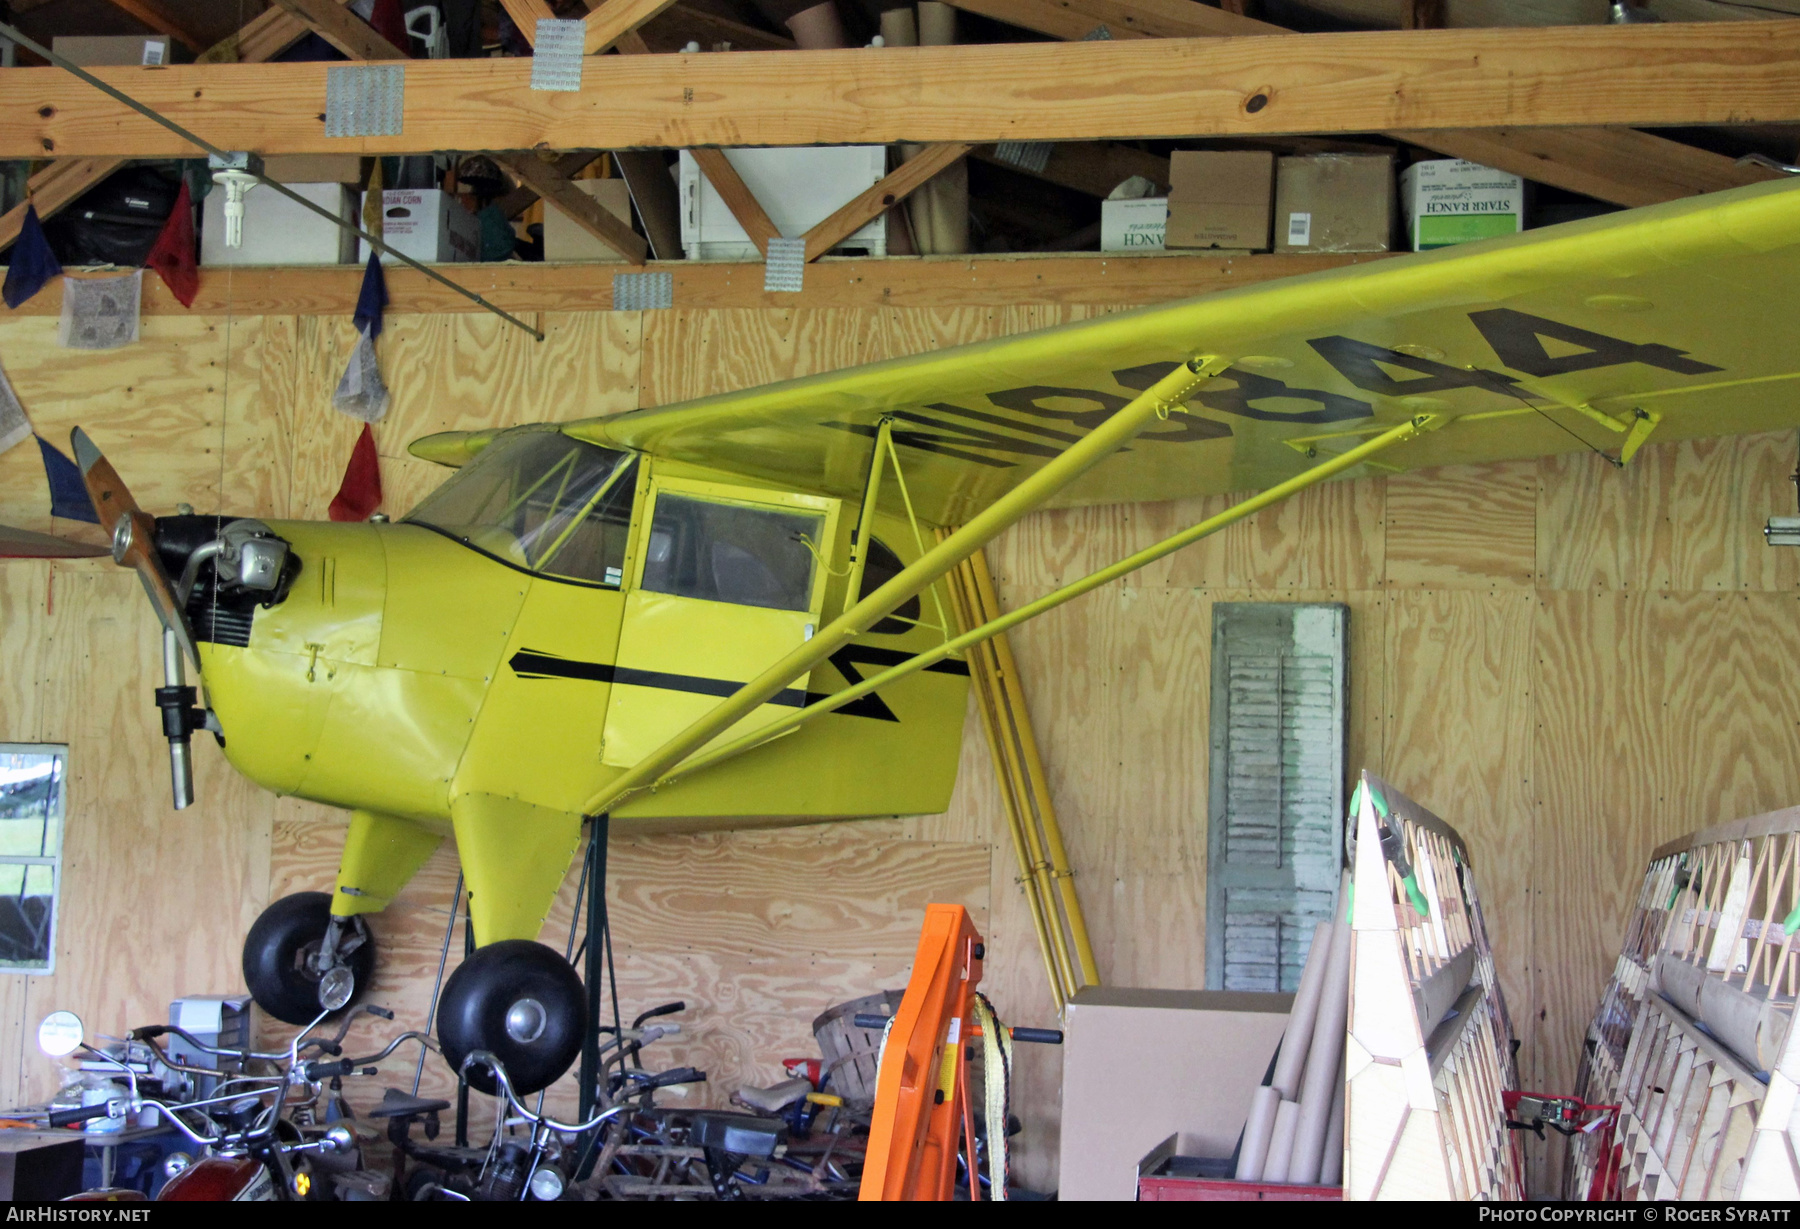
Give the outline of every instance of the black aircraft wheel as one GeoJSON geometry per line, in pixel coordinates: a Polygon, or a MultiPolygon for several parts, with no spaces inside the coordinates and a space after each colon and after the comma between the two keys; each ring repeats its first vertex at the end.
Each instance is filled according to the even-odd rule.
{"type": "MultiPolygon", "coordinates": [[[[514,1089],[520,1096],[546,1088],[566,1071],[578,1055],[586,1029],[585,988],[572,966],[551,948],[530,940],[505,940],[479,948],[454,971],[443,987],[436,1019],[437,1033],[446,1059],[456,1071],[470,1052],[484,1049],[494,1054],[505,1068],[514,1089]]],[[[486,1067],[476,1065],[468,1071],[469,1084],[484,1093],[495,1094],[497,1085],[486,1067]]]]}
{"type": "MultiPolygon", "coordinates": [[[[246,937],[243,952],[243,972],[253,999],[265,1012],[286,1023],[301,1025],[311,1022],[322,1010],[319,998],[320,974],[310,966],[326,934],[330,920],[331,894],[307,891],[276,900],[259,916],[246,937]]],[[[354,977],[355,993],[367,987],[372,976],[375,956],[373,940],[367,939],[340,958],[354,977]]],[[[346,928],[342,939],[352,940],[359,930],[346,928]]]]}

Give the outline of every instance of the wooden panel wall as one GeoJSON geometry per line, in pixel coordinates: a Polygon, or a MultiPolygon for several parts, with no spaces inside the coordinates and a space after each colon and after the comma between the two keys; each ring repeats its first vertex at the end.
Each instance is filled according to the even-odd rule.
{"type": "MultiPolygon", "coordinates": [[[[1649,448],[1624,472],[1588,455],[1380,478],[1320,488],[1016,632],[1015,647],[1106,980],[1139,986],[1202,986],[1211,603],[1235,600],[1342,600],[1352,607],[1352,763],[1373,768],[1461,829],[1474,850],[1530,1085],[1565,1089],[1643,858],[1655,844],[1708,822],[1800,802],[1800,697],[1790,680],[1800,649],[1800,554],[1761,545],[1763,517],[1792,507],[1795,440],[1787,435],[1649,448]]],[[[50,1073],[29,1032],[52,1006],[71,1006],[104,1031],[159,1018],[171,995],[236,987],[239,937],[271,893],[329,885],[341,818],[252,789],[202,746],[197,808],[173,815],[148,693],[156,666],[153,622],[131,578],[101,563],[0,563],[0,739],[69,741],[74,782],[57,974],[0,980],[0,1101],[43,1090],[50,1073]]],[[[989,937],[989,991],[1015,1022],[1050,1023],[1050,1008],[982,740],[971,715],[956,798],[945,815],[802,830],[619,842],[610,878],[627,1012],[676,996],[689,1000],[689,1034],[665,1056],[711,1069],[710,1101],[741,1081],[777,1078],[779,1058],[808,1052],[810,1018],[833,1001],[900,982],[925,901],[962,900],[977,910],[989,937]]],[[[611,412],[1071,320],[1104,309],[1076,307],[726,310],[542,314],[543,345],[482,315],[394,316],[383,336],[383,366],[397,403],[377,432],[391,513],[402,513],[442,472],[404,456],[406,441],[431,430],[611,412]]],[[[358,428],[327,405],[352,339],[347,322],[317,317],[153,317],[139,345],[103,357],[59,350],[50,318],[0,320],[0,361],[41,431],[60,443],[82,421],[149,505],[269,515],[322,516],[358,428]]],[[[1025,601],[1226,504],[1216,499],[1046,513],[1027,519],[990,551],[1005,605],[1025,601]]],[[[421,1022],[455,871],[443,853],[380,925],[387,952],[378,992],[411,1023],[421,1022]]],[[[1053,1184],[1060,1058],[1050,1048],[1022,1047],[1016,1103],[1028,1125],[1019,1161],[1026,1181],[1053,1184]]],[[[36,450],[27,445],[0,456],[0,521],[88,533],[50,520],[36,450]]],[[[567,912],[545,934],[560,947],[567,912]]]]}

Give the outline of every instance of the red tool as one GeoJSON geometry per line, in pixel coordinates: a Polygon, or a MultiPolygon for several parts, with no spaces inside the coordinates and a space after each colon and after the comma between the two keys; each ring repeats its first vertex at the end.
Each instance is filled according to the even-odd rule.
{"type": "Polygon", "coordinates": [[[1587,1196],[1590,1201],[1611,1201],[1619,1198],[1618,1184],[1623,1148],[1613,1142],[1621,1106],[1590,1104],[1574,1097],[1506,1090],[1502,1095],[1509,1129],[1533,1131],[1539,1139],[1545,1138],[1544,1127],[1548,1127],[1570,1137],[1586,1135],[1593,1138],[1598,1157],[1587,1196]]]}

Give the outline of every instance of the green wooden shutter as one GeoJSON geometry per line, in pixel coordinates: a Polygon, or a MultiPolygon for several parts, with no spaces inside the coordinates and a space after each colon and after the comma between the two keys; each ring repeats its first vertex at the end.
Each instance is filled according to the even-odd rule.
{"type": "Polygon", "coordinates": [[[1206,985],[1217,990],[1290,991],[1297,988],[1315,924],[1330,917],[1341,870],[1348,704],[1347,650],[1348,608],[1340,604],[1220,603],[1214,605],[1211,717],[1206,985]]]}

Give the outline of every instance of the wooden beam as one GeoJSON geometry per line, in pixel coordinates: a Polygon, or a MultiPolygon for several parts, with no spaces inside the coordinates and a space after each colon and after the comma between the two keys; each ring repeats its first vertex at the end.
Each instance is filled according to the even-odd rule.
{"type": "Polygon", "coordinates": [[[290,14],[276,7],[271,7],[247,24],[244,28],[215,45],[197,57],[197,63],[260,63],[273,59],[307,34],[309,29],[290,14]]]}
{"type": "MultiPolygon", "coordinates": [[[[644,270],[672,273],[678,309],[814,306],[844,309],[983,307],[1050,304],[1139,305],[1172,300],[1385,258],[1387,254],[1219,256],[1201,253],[1081,254],[885,258],[826,258],[809,267],[802,293],[765,294],[762,263],[652,262],[644,270]]],[[[158,278],[145,281],[142,308],[145,315],[250,316],[350,316],[356,303],[363,272],[359,266],[234,267],[231,278],[203,277],[193,309],[184,309],[158,278]]],[[[516,262],[446,265],[442,271],[512,313],[611,311],[612,277],[630,270],[615,264],[587,263],[550,264],[516,262]]],[[[391,314],[460,313],[484,310],[414,270],[395,265],[385,269],[391,314]]],[[[61,283],[54,281],[10,315],[56,317],[61,311],[61,283]]]]}
{"type": "Polygon", "coordinates": [[[114,7],[128,14],[158,33],[166,35],[198,54],[206,50],[206,45],[189,32],[186,27],[157,0],[108,0],[114,7]]]}
{"type": "Polygon", "coordinates": [[[555,14],[546,0],[501,0],[503,7],[526,42],[535,45],[536,21],[555,18],[555,14]]]}
{"type": "Polygon", "coordinates": [[[635,30],[671,6],[675,0],[606,0],[596,6],[592,5],[586,19],[585,55],[597,55],[613,46],[622,36],[635,30]]]}
{"type": "Polygon", "coordinates": [[[938,174],[963,158],[971,148],[969,144],[945,143],[927,147],[805,233],[805,260],[813,261],[923,186],[938,174]]]}
{"type": "Polygon", "coordinates": [[[580,226],[634,265],[641,265],[647,256],[647,243],[627,223],[615,217],[591,197],[577,188],[552,165],[544,162],[533,153],[496,155],[497,161],[543,198],[547,205],[560,209],[580,226]]]}
{"type": "MultiPolygon", "coordinates": [[[[334,139],[323,132],[326,64],[274,63],[250,72],[228,65],[98,69],[97,74],[222,147],[269,153],[352,152],[365,154],[477,149],[668,147],[739,144],[749,132],[768,145],[1229,136],[1584,125],[1652,126],[1800,122],[1800,21],[1480,30],[1438,30],[1259,37],[862,49],[674,57],[632,55],[597,58],[578,93],[532,91],[529,62],[517,58],[409,62],[404,132],[390,136],[334,139]]],[[[18,68],[0,75],[0,156],[193,156],[185,142],[57,68],[18,68]]]]}
{"type": "Polygon", "coordinates": [[[701,147],[689,151],[702,171],[757,249],[766,256],[770,239],[782,237],[722,149],[701,147]]]}
{"type": "MultiPolygon", "coordinates": [[[[497,198],[494,202],[506,217],[514,219],[535,201],[541,199],[537,193],[527,186],[520,184],[504,196],[497,198]]],[[[599,156],[602,151],[582,150],[564,154],[550,166],[563,179],[571,178],[599,156]]]]}
{"type": "Polygon", "coordinates": [[[338,0],[274,0],[275,3],[352,60],[377,61],[411,58],[406,52],[392,44],[338,0]]]}
{"type": "MultiPolygon", "coordinates": [[[[1759,168],[1738,168],[1731,159],[1670,140],[1621,128],[1570,127],[1559,136],[1539,128],[1537,138],[1527,138],[1522,130],[1387,131],[1384,135],[1453,157],[1465,158],[1611,203],[1635,206],[1732,187],[1773,177],[1759,168]]],[[[1059,38],[1079,38],[1096,23],[1105,22],[1114,38],[1140,39],[1159,32],[1164,36],[1227,35],[1233,33],[1290,34],[1280,27],[1183,0],[953,0],[958,6],[1059,38]]],[[[1405,0],[1410,12],[1435,0],[1405,0]]]]}

